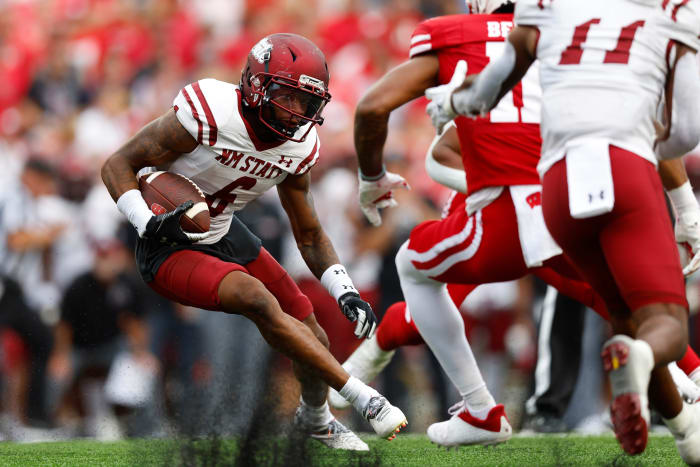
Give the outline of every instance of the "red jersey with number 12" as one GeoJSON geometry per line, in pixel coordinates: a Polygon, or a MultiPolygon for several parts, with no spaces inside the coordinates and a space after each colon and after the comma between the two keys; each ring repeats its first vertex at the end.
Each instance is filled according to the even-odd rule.
{"type": "MultiPolygon", "coordinates": [[[[474,120],[462,117],[456,119],[464,167],[466,171],[468,192],[473,193],[487,187],[532,184],[540,184],[536,168],[540,155],[541,142],[539,125],[540,117],[541,93],[539,82],[538,67],[534,64],[520,83],[516,85],[486,117],[474,120]]],[[[493,14],[489,15],[456,15],[433,18],[423,22],[416,29],[411,38],[409,54],[411,58],[426,53],[435,53],[439,61],[439,83],[448,83],[459,60],[466,60],[469,74],[479,73],[490,61],[502,55],[505,49],[505,40],[513,25],[513,14],[493,14]]]]}

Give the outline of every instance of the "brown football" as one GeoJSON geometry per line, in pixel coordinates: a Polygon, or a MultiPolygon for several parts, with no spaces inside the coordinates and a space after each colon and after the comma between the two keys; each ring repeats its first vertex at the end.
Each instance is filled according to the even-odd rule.
{"type": "Polygon", "coordinates": [[[193,201],[194,205],[182,215],[180,224],[183,230],[190,233],[199,233],[208,232],[210,227],[210,213],[204,195],[196,184],[188,178],[182,175],[170,172],[158,171],[141,176],[139,180],[139,188],[144,199],[153,213],[157,215],[174,210],[179,205],[189,200],[193,201]]]}

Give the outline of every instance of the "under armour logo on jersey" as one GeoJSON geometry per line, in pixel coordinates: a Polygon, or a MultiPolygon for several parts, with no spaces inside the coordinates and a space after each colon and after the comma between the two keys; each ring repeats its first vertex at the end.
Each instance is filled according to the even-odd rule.
{"type": "Polygon", "coordinates": [[[292,163],[293,163],[293,159],[291,157],[288,159],[284,156],[280,156],[280,158],[277,163],[280,164],[285,164],[287,168],[290,168],[292,163]]]}
{"type": "Polygon", "coordinates": [[[333,272],[337,275],[343,274],[347,274],[345,270],[341,269],[336,269],[338,270],[333,270],[333,272]]]}

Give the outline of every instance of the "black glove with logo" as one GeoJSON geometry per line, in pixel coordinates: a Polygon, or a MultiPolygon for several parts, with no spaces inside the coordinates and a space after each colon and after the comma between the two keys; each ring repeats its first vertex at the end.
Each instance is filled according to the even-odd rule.
{"type": "Polygon", "coordinates": [[[210,232],[198,233],[191,233],[183,231],[180,225],[180,219],[183,214],[193,206],[193,201],[189,200],[180,205],[172,211],[154,216],[148,222],[142,238],[157,240],[162,243],[169,244],[174,246],[180,244],[191,244],[209,236],[210,232]]]}
{"type": "Polygon", "coordinates": [[[360,297],[359,293],[353,292],[349,292],[342,295],[338,300],[341,311],[350,322],[357,322],[354,333],[357,338],[370,338],[374,334],[377,324],[377,319],[370,305],[360,297]]]}

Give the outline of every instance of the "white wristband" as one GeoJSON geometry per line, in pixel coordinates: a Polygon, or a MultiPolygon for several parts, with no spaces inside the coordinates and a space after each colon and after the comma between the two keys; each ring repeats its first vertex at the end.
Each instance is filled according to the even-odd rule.
{"type": "Polygon", "coordinates": [[[321,283],[333,297],[337,300],[346,293],[351,292],[358,293],[344,266],[340,264],[335,264],[327,269],[321,276],[321,283]]]}
{"type": "Polygon", "coordinates": [[[154,215],[149,208],[142,196],[140,191],[136,189],[131,189],[121,195],[117,202],[117,206],[120,212],[122,212],[136,229],[140,237],[142,237],[145,231],[147,223],[154,215]]]}
{"type": "Polygon", "coordinates": [[[676,217],[689,210],[698,210],[699,208],[698,201],[688,180],[682,186],[667,191],[668,195],[676,213],[676,217]]]}

